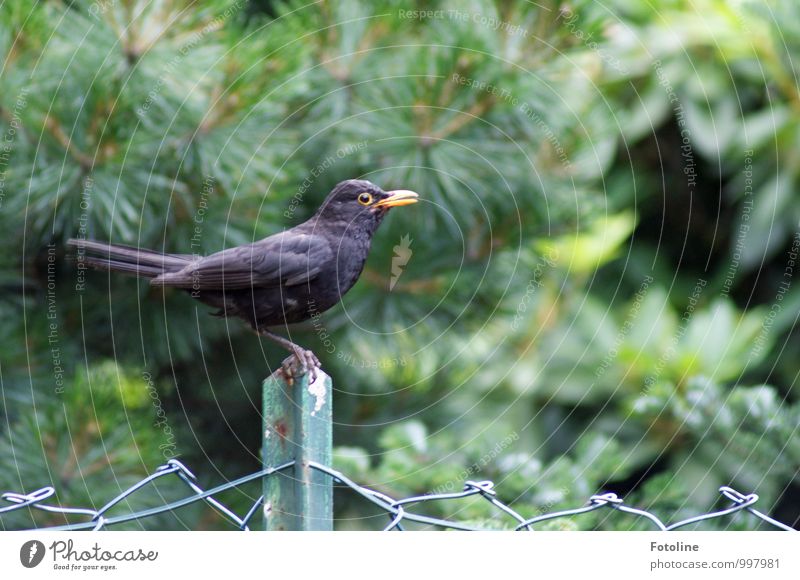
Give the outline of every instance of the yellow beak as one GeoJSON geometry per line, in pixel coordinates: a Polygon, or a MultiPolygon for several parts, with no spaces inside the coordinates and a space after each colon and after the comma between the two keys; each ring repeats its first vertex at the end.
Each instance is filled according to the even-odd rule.
{"type": "Polygon", "coordinates": [[[389,196],[378,202],[372,207],[380,207],[389,208],[413,204],[418,201],[418,194],[412,191],[406,190],[396,190],[387,192],[389,196]]]}

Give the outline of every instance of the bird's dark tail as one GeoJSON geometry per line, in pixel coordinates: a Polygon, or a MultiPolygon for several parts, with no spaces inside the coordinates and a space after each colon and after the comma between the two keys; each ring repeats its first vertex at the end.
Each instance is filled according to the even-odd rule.
{"type": "Polygon", "coordinates": [[[113,271],[145,278],[153,278],[162,274],[177,271],[189,264],[193,259],[192,255],[167,254],[145,249],[122,245],[118,245],[82,239],[71,239],[66,243],[76,249],[76,259],[93,268],[100,270],[113,271]]]}

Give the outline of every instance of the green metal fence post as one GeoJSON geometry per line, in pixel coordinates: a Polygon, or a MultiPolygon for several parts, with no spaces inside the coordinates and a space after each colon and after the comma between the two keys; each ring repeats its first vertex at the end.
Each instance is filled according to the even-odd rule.
{"type": "Polygon", "coordinates": [[[333,483],[330,477],[309,467],[309,460],[326,465],[332,464],[332,380],[319,369],[315,382],[310,383],[308,374],[296,377],[290,386],[280,372],[276,372],[263,382],[263,445],[262,456],[265,467],[275,466],[292,460],[296,462],[294,467],[265,478],[263,482],[265,530],[332,530],[332,497],[333,483]]]}

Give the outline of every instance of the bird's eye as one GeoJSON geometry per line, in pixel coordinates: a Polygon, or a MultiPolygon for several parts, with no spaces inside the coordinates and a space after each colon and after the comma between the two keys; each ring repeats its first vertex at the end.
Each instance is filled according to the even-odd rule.
{"type": "Polygon", "coordinates": [[[359,194],[357,199],[360,204],[365,206],[371,204],[373,200],[373,195],[367,192],[363,192],[359,194]]]}

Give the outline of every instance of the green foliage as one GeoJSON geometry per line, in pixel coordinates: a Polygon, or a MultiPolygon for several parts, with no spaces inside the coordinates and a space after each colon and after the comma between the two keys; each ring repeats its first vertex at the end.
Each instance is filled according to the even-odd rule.
{"type": "MultiPolygon", "coordinates": [[[[138,375],[119,367],[112,361],[106,361],[66,379],[58,393],[36,393],[28,402],[27,409],[7,425],[6,435],[0,442],[0,454],[7,464],[0,477],[0,487],[28,492],[50,485],[57,491],[50,503],[72,507],[101,506],[139,480],[167,458],[177,455],[175,436],[168,422],[158,417],[155,403],[160,401],[154,386],[138,375]]],[[[6,527],[56,525],[68,522],[62,514],[21,511],[2,519],[6,527]]],[[[178,499],[183,484],[158,485],[156,497],[161,500],[178,499]]],[[[127,509],[139,509],[157,504],[152,497],[135,496],[122,504],[127,509]]],[[[164,526],[166,522],[161,518],[155,525],[164,526]]]]}
{"type": "MultiPolygon", "coordinates": [[[[386,188],[415,188],[424,202],[391,214],[376,237],[363,277],[342,303],[317,322],[291,330],[294,339],[316,351],[335,383],[337,467],[357,481],[397,495],[461,489],[464,480],[494,479],[500,496],[526,517],[581,505],[594,493],[611,490],[671,521],[713,509],[719,484],[759,493],[761,510],[795,519],[799,465],[796,324],[800,159],[798,94],[794,64],[800,44],[800,9],[794,1],[733,3],[720,0],[538,2],[353,0],[322,3],[150,0],[49,2],[13,0],[0,13],[0,224],[8,250],[0,259],[0,413],[0,488],[26,491],[52,484],[64,505],[99,505],[164,462],[172,448],[214,483],[256,469],[260,442],[258,384],[286,356],[234,321],[217,320],[181,293],[156,291],[129,278],[80,273],[65,257],[63,240],[76,234],[182,253],[207,253],[275,233],[308,217],[336,182],[362,176],[386,188]],[[413,254],[398,279],[393,279],[392,258],[404,242],[413,254]]],[[[597,513],[542,524],[541,529],[645,529],[647,524],[619,513],[597,513]]],[[[486,501],[425,505],[430,512],[498,527],[486,501]]],[[[218,528],[221,521],[189,510],[183,520],[150,520],[142,526],[218,528]]],[[[56,522],[53,515],[24,513],[0,518],[5,527],[56,522]]],[[[362,505],[342,497],[338,513],[359,518],[362,505]]],[[[742,518],[703,525],[749,529],[756,524],[742,518]]],[[[158,488],[165,499],[185,491],[166,481],[158,488]]]]}

